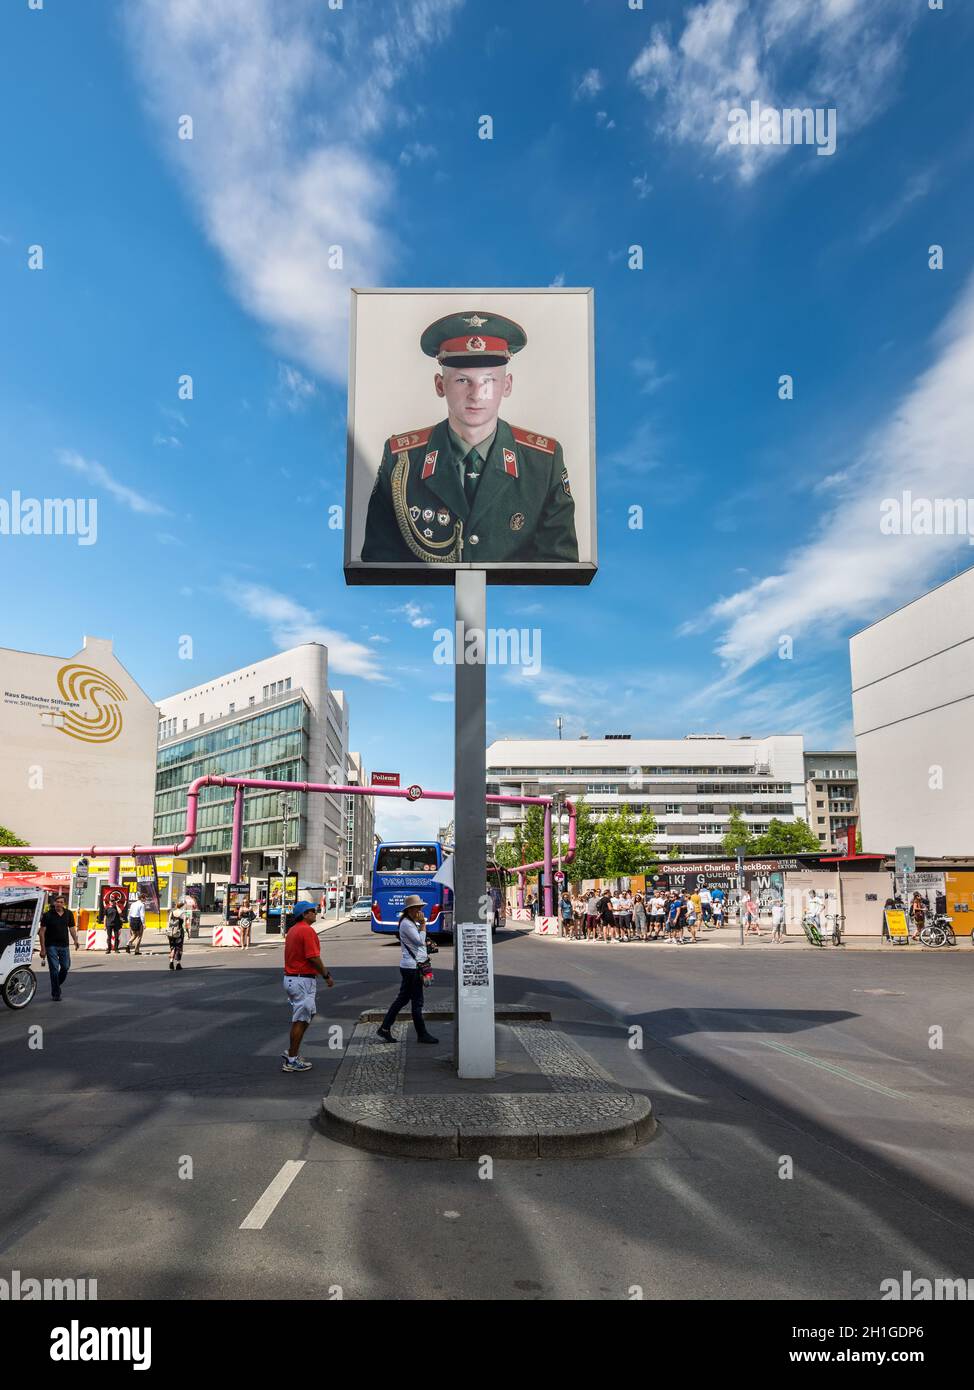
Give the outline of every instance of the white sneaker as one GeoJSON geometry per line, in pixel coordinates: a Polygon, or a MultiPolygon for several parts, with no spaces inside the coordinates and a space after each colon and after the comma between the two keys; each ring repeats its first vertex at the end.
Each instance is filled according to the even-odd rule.
{"type": "Polygon", "coordinates": [[[282,1071],[287,1072],[303,1072],[312,1069],[312,1064],[303,1060],[300,1057],[294,1058],[285,1057],[282,1067],[282,1071]]]}

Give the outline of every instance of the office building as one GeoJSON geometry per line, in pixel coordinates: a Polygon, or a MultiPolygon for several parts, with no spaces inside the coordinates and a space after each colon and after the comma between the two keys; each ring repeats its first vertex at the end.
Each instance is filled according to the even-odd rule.
{"type": "MultiPolygon", "coordinates": [[[[497,740],[487,749],[487,793],[546,796],[561,788],[572,800],[584,797],[595,821],[627,804],[636,815],[648,807],[657,820],[656,848],[664,855],[674,847],[683,855],[718,855],[733,807],[739,808],[748,827],[756,836],[766,831],[772,817],[785,821],[807,818],[802,736],[782,735],[763,738],[690,735],[678,740],[633,739],[627,735],[611,735],[601,739],[545,740],[497,740]]],[[[524,820],[526,807],[489,805],[488,838],[493,843],[514,837],[515,827],[524,820]]]]}
{"type": "Polygon", "coordinates": [[[854,635],[850,641],[853,713],[858,768],[862,843],[867,852],[890,852],[898,846],[913,846],[917,855],[955,857],[974,856],[974,572],[972,567],[854,635]]]}
{"type": "MultiPolygon", "coordinates": [[[[155,806],[154,843],[175,843],[184,834],[187,785],[201,775],[216,774],[265,779],[343,784],[348,764],[348,711],[343,693],[328,687],[328,650],[319,643],[307,643],[158,701],[159,727],[155,806]]],[[[291,792],[287,794],[293,811],[288,830],[288,867],[304,883],[319,885],[338,880],[345,867],[345,796],[291,792]]],[[[233,799],[233,788],[205,787],[200,797],[197,841],[187,853],[189,883],[221,882],[229,879],[233,799]]],[[[243,877],[255,882],[278,868],[283,846],[281,792],[252,789],[244,795],[243,877]]]]}

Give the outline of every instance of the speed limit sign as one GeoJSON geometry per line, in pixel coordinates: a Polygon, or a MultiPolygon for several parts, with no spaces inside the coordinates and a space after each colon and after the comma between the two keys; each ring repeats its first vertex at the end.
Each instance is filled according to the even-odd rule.
{"type": "Polygon", "coordinates": [[[414,801],[422,797],[422,787],[418,784],[413,784],[408,787],[406,794],[409,800],[414,801]]]}

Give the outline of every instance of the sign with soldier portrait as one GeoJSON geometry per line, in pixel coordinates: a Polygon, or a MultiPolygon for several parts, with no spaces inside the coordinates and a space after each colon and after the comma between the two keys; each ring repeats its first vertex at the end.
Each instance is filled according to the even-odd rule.
{"type": "Polygon", "coordinates": [[[489,583],[589,583],[596,572],[593,351],[593,291],[556,288],[544,290],[353,290],[345,525],[345,575],[348,583],[451,582],[457,568],[485,569],[489,583]]]}

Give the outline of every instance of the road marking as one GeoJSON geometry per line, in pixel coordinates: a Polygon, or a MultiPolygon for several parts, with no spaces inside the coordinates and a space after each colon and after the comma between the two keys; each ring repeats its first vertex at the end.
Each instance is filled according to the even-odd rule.
{"type": "Polygon", "coordinates": [[[239,1229],[262,1229],[304,1165],[304,1160],[287,1160],[270,1184],[241,1224],[239,1229]]]}
{"type": "Polygon", "coordinates": [[[905,1093],[898,1092],[882,1085],[862,1078],[844,1068],[835,1066],[815,1058],[798,1050],[779,1043],[757,1040],[763,1045],[841,1077],[854,1083],[892,1098],[913,1100],[913,1097],[905,1093]]]}

